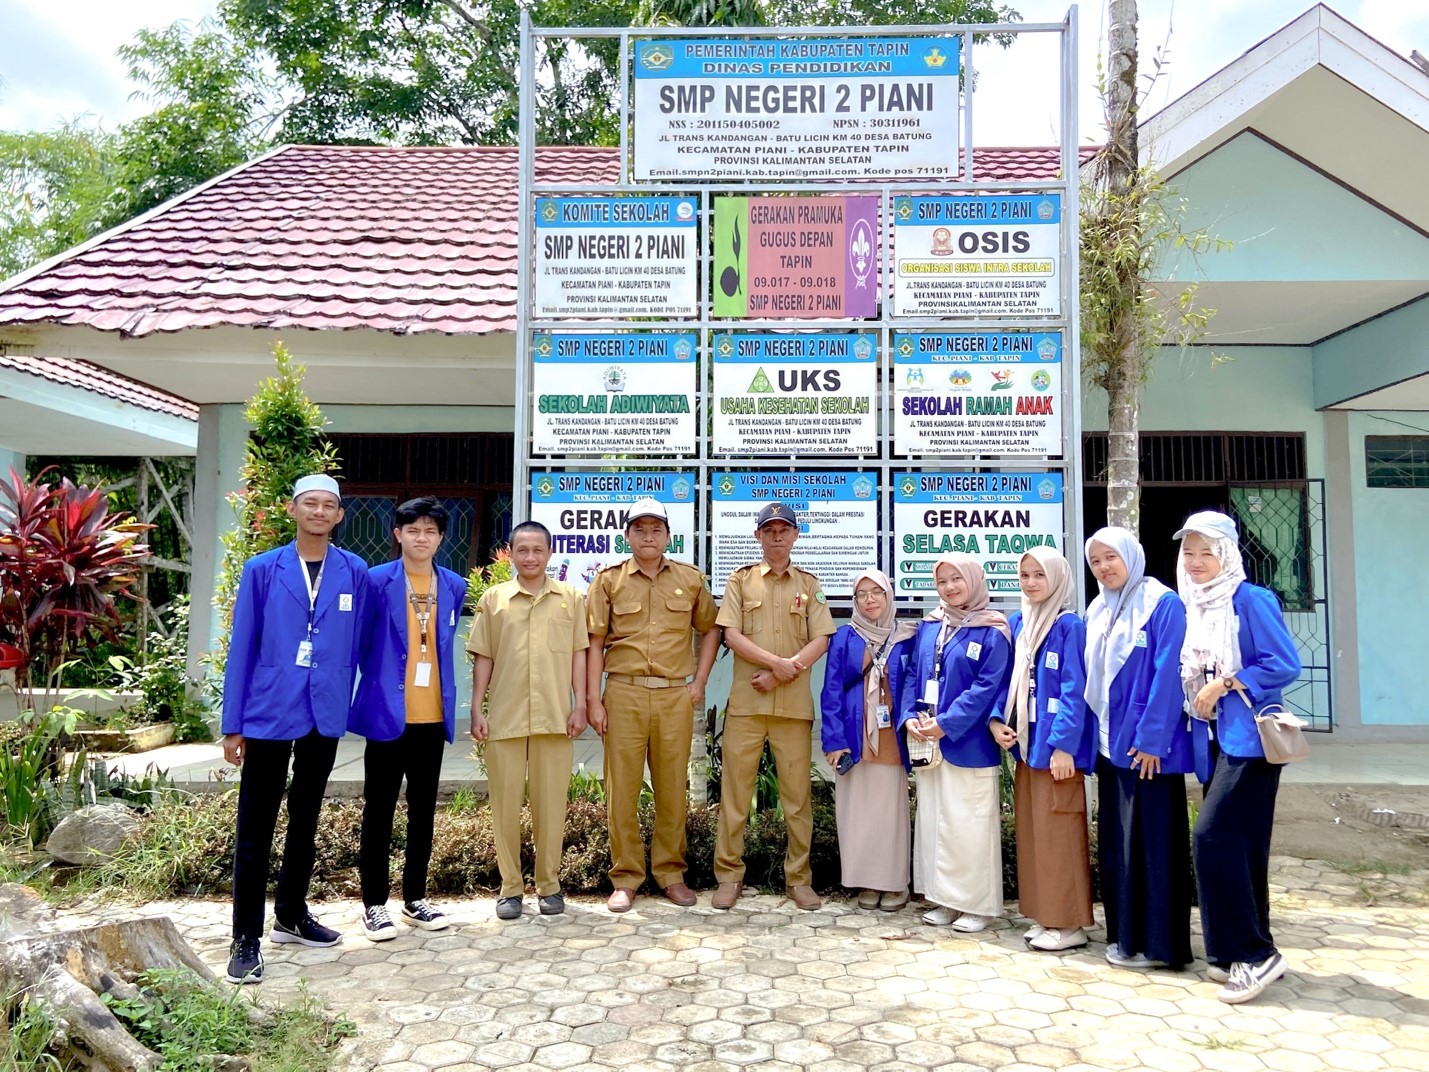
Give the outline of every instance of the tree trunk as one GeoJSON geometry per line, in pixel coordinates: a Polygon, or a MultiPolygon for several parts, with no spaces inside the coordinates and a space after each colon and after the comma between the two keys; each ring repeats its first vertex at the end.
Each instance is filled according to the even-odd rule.
{"type": "MultiPolygon", "coordinates": [[[[1143,377],[1143,344],[1139,312],[1143,282],[1138,272],[1128,270],[1119,281],[1122,289],[1108,330],[1118,352],[1113,373],[1108,378],[1108,524],[1139,531],[1139,395],[1143,377]]],[[[1137,125],[1137,6],[1135,0],[1109,0],[1109,63],[1105,98],[1108,135],[1105,178],[1109,192],[1117,200],[1121,226],[1139,228],[1138,181],[1139,151],[1137,125]]],[[[1124,236],[1126,241],[1140,245],[1140,234],[1124,236]]]]}

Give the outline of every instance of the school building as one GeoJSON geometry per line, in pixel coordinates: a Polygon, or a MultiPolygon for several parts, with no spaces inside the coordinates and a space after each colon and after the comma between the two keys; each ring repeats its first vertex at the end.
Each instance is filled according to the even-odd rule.
{"type": "MultiPolygon", "coordinates": [[[[1429,154],[1429,73],[1318,5],[1142,124],[1143,149],[1191,205],[1188,224],[1234,242],[1233,250],[1192,258],[1168,253],[1160,273],[1170,290],[1199,279],[1201,303],[1219,310],[1200,346],[1162,353],[1142,400],[1142,533],[1153,574],[1172,579],[1172,532],[1190,510],[1214,505],[1239,517],[1253,578],[1279,591],[1307,669],[1291,700],[1321,728],[1357,740],[1429,740],[1429,705],[1417,683],[1429,649],[1421,538],[1429,519],[1429,154]]],[[[453,513],[442,563],[465,573],[502,541],[512,519],[517,243],[516,149],[286,146],[269,153],[0,286],[0,470],[36,454],[196,455],[193,519],[193,605],[207,606],[245,442],[242,402],[272,369],[270,346],[281,338],[307,368],[307,390],[330,420],[350,500],[341,543],[375,563],[389,558],[393,505],[414,494],[437,494],[453,513]]],[[[1085,526],[1092,531],[1104,518],[1105,400],[1089,390],[1084,400],[1085,526]]],[[[975,177],[998,182],[1054,177],[1058,149],[976,147],[975,177]]],[[[538,149],[538,181],[614,182],[614,149],[538,149]]],[[[198,653],[212,643],[213,618],[195,614],[190,642],[198,653]]]]}

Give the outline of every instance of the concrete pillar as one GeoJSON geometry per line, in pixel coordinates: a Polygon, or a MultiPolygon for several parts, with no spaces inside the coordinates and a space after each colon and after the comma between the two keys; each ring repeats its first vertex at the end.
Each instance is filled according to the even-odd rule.
{"type": "Polygon", "coordinates": [[[2,447],[0,447],[0,478],[8,482],[10,471],[13,469],[23,477],[25,473],[27,458],[25,454],[2,447]]]}
{"type": "Polygon", "coordinates": [[[1325,515],[1327,519],[1328,612],[1335,730],[1356,731],[1361,725],[1361,691],[1357,618],[1357,593],[1353,498],[1354,474],[1351,455],[1350,414],[1344,411],[1324,411],[1327,459],[1325,515]]]}
{"type": "Polygon", "coordinates": [[[192,554],[191,613],[188,659],[189,672],[196,677],[204,673],[203,656],[212,650],[219,628],[217,609],[213,605],[217,571],[223,555],[222,536],[236,525],[236,514],[227,497],[241,488],[239,474],[243,461],[248,429],[239,404],[201,405],[195,471],[194,504],[194,542],[192,554]]]}

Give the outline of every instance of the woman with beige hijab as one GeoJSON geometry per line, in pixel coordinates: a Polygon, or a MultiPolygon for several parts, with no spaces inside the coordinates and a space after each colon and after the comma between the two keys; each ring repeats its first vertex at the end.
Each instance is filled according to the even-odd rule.
{"type": "Polygon", "coordinates": [[[909,903],[910,821],[906,750],[893,727],[894,697],[916,626],[913,622],[896,622],[893,587],[886,575],[877,570],[867,570],[854,581],[852,621],[838,629],[830,642],[820,700],[822,749],[829,764],[836,772],[835,801],[843,886],[860,890],[857,905],[866,910],[896,911],[909,903]]]}
{"type": "Polygon", "coordinates": [[[941,604],[919,624],[908,666],[909,680],[901,692],[898,727],[907,734],[911,762],[918,777],[918,802],[914,834],[913,885],[934,907],[922,916],[926,923],[967,932],[981,932],[1003,909],[999,786],[1000,752],[987,726],[1003,695],[1011,654],[1010,633],[1005,616],[990,609],[986,578],[980,563],[970,554],[949,553],[935,561],[934,576],[941,604]]]}
{"type": "Polygon", "coordinates": [[[1036,547],[1020,559],[1021,609],[1008,619],[1014,640],[1014,661],[1006,698],[990,725],[995,740],[1017,760],[1014,787],[1020,913],[1034,922],[1025,936],[1030,948],[1051,952],[1085,946],[1087,929],[1093,922],[1085,779],[1094,768],[1096,725],[1085,704],[1085,625],[1068,604],[1072,595],[1072,570],[1066,559],[1051,548],[1036,547]]]}

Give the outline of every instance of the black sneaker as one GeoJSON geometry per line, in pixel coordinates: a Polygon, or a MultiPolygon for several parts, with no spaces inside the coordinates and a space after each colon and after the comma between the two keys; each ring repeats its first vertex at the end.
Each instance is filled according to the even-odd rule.
{"type": "Polygon", "coordinates": [[[404,902],[402,913],[403,920],[421,929],[434,931],[445,929],[449,926],[449,921],[445,914],[425,900],[404,902]]]}
{"type": "Polygon", "coordinates": [[[261,952],[259,939],[255,937],[241,937],[233,940],[230,949],[230,956],[225,977],[227,982],[235,984],[252,984],[261,983],[263,979],[264,962],[261,952]]]}
{"type": "Polygon", "coordinates": [[[562,893],[558,891],[556,893],[538,897],[540,915],[553,915],[562,914],[565,909],[565,901],[562,893]]]}
{"type": "Polygon", "coordinates": [[[392,939],[397,936],[397,929],[385,905],[366,906],[358,918],[369,941],[378,942],[392,939]]]}
{"type": "Polygon", "coordinates": [[[1278,951],[1260,963],[1237,962],[1231,966],[1229,979],[1217,996],[1223,1003],[1236,1004],[1247,1002],[1258,996],[1272,983],[1284,974],[1287,966],[1284,958],[1278,951]]]}
{"type": "Polygon", "coordinates": [[[270,941],[276,944],[295,943],[310,947],[329,947],[340,943],[342,935],[337,931],[321,925],[309,911],[291,927],[275,919],[270,935],[270,941]]]}
{"type": "Polygon", "coordinates": [[[518,896],[498,898],[495,911],[497,918],[503,920],[512,920],[520,917],[522,913],[522,899],[518,896]]]}

